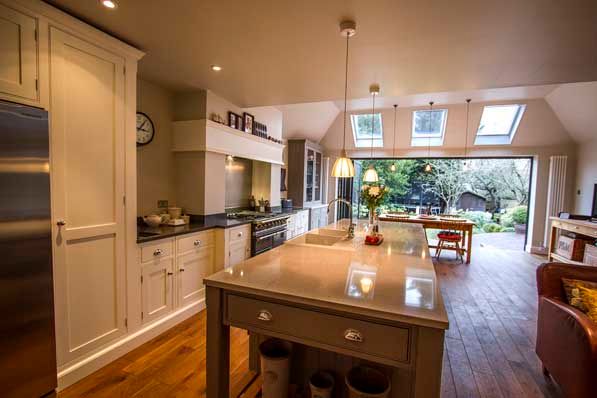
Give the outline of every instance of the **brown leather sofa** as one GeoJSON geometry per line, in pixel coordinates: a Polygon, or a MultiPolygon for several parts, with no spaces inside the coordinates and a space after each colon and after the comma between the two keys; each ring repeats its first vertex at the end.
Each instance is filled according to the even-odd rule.
{"type": "Polygon", "coordinates": [[[557,263],[547,263],[539,266],[536,272],[539,300],[537,330],[536,352],[543,364],[544,373],[552,376],[559,385],[567,397],[574,398],[597,397],[597,323],[592,322],[586,314],[567,304],[565,292],[561,281],[563,277],[597,282],[597,267],[572,265],[557,263]]]}

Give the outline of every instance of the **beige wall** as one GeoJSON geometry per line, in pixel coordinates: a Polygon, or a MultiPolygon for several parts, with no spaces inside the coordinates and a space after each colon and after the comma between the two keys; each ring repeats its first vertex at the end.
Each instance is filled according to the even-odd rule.
{"type": "Polygon", "coordinates": [[[577,162],[576,169],[577,171],[575,185],[575,201],[574,212],[580,214],[591,215],[592,210],[593,190],[596,183],[597,185],[597,138],[591,141],[578,146],[577,162]]]}
{"type": "Polygon", "coordinates": [[[158,210],[157,205],[157,200],[168,200],[170,205],[176,204],[174,181],[173,157],[170,150],[171,144],[171,122],[173,118],[173,96],[171,92],[155,84],[139,79],[137,86],[137,109],[150,117],[155,127],[155,135],[153,141],[145,146],[137,147],[137,213],[139,217],[158,210]]]}

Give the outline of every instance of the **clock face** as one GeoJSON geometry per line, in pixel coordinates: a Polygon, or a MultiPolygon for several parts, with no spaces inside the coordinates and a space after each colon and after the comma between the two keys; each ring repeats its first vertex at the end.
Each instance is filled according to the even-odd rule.
{"type": "Polygon", "coordinates": [[[154,126],[150,118],[145,114],[137,111],[136,120],[136,139],[137,145],[145,145],[152,141],[155,133],[154,126]]]}

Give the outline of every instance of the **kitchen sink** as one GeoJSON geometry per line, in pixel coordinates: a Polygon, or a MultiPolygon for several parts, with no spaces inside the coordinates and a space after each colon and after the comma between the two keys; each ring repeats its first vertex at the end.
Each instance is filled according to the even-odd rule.
{"type": "Polygon", "coordinates": [[[331,246],[343,239],[344,233],[343,236],[337,236],[321,234],[316,232],[314,233],[307,233],[305,236],[305,244],[312,244],[326,246],[331,246]]]}
{"type": "Polygon", "coordinates": [[[315,231],[309,233],[310,235],[314,235],[332,237],[336,237],[343,238],[347,236],[347,230],[331,229],[322,228],[315,231]]]}

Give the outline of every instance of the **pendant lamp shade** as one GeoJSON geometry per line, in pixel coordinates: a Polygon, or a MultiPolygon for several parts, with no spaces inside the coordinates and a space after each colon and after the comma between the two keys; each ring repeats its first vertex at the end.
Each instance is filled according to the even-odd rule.
{"type": "Polygon", "coordinates": [[[344,177],[342,178],[350,177],[354,177],[355,171],[353,163],[351,159],[347,157],[346,146],[346,128],[347,106],[348,73],[348,71],[349,38],[356,33],[356,23],[353,21],[343,21],[340,25],[340,29],[341,35],[346,37],[346,47],[345,70],[345,80],[344,111],[343,120],[344,124],[343,133],[343,145],[340,157],[336,159],[332,168],[332,177],[344,177]]]}
{"type": "Polygon", "coordinates": [[[390,171],[395,172],[397,169],[396,164],[394,163],[392,163],[390,167],[390,171]]]}
{"type": "Polygon", "coordinates": [[[363,181],[369,183],[377,183],[379,180],[378,174],[375,169],[373,165],[370,165],[368,169],[366,171],[363,177],[363,181]]]}
{"type": "Polygon", "coordinates": [[[347,157],[346,151],[344,150],[339,158],[337,158],[333,165],[332,174],[333,177],[344,177],[342,178],[350,177],[354,177],[355,171],[353,163],[351,159],[347,157]]]}

